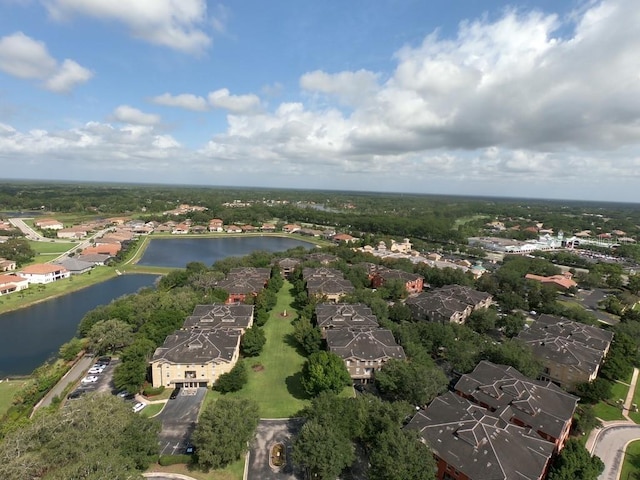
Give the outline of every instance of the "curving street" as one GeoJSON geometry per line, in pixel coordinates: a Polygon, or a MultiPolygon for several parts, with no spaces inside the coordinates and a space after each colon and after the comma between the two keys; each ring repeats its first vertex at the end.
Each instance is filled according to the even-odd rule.
{"type": "Polygon", "coordinates": [[[640,439],[640,425],[620,422],[607,425],[600,430],[595,435],[594,444],[590,451],[594,454],[601,458],[605,466],[603,473],[599,476],[599,480],[617,480],[620,474],[625,450],[628,443],[635,440],[640,439]]]}

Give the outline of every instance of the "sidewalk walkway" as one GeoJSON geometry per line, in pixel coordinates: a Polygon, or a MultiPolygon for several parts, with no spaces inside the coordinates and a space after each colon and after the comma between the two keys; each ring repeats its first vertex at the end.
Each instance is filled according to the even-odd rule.
{"type": "Polygon", "coordinates": [[[639,372],[638,368],[634,368],[633,374],[627,395],[623,407],[622,414],[628,421],[633,421],[628,415],[632,408],[632,404],[639,372]]]}

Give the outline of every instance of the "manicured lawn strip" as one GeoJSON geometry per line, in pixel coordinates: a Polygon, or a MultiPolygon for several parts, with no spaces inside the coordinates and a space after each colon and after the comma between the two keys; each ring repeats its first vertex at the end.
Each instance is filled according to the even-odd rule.
{"type": "Polygon", "coordinates": [[[153,416],[157,414],[164,408],[165,404],[163,403],[153,403],[155,404],[150,404],[145,407],[140,413],[142,416],[148,418],[153,416]]]}
{"type": "Polygon", "coordinates": [[[38,254],[62,254],[78,245],[74,242],[53,242],[29,241],[31,248],[38,254]]]}
{"type": "Polygon", "coordinates": [[[14,396],[20,389],[24,382],[23,380],[3,380],[0,384],[0,416],[4,415],[9,408],[12,404],[14,396]]]}
{"type": "MultiPolygon", "coordinates": [[[[296,312],[290,307],[293,300],[290,292],[291,284],[285,280],[283,287],[278,294],[278,302],[264,328],[267,341],[260,356],[246,359],[249,372],[249,380],[246,386],[238,392],[227,394],[234,397],[254,399],[259,405],[261,418],[285,418],[293,416],[303,408],[309,404],[309,400],[300,383],[300,372],[305,359],[297,350],[291,335],[293,331],[292,321],[296,318],[296,312]],[[281,313],[286,310],[287,317],[280,317],[281,313]]],[[[206,401],[211,402],[220,397],[220,393],[209,391],[206,401]]]]}
{"type": "Polygon", "coordinates": [[[200,480],[241,480],[243,476],[245,459],[243,455],[241,459],[231,464],[224,469],[220,470],[213,470],[206,473],[196,469],[192,469],[188,466],[183,464],[168,466],[153,465],[146,471],[151,472],[160,472],[182,474],[200,480]]]}
{"type": "Polygon", "coordinates": [[[626,449],[620,477],[621,480],[625,480],[637,478],[640,478],[640,440],[629,443],[626,449]]]}
{"type": "MultiPolygon", "coordinates": [[[[594,406],[594,412],[597,417],[605,421],[618,420],[624,420],[621,408],[617,406],[613,406],[602,401],[594,406]]],[[[610,402],[614,404],[620,399],[625,400],[628,392],[628,387],[621,383],[615,382],[612,388],[612,393],[609,399],[610,402]]]]}
{"type": "MultiPolygon", "coordinates": [[[[640,406],[640,376],[639,376],[634,393],[632,404],[635,404],[640,406]]],[[[630,412],[629,415],[630,417],[635,423],[640,424],[640,412],[630,412]]]]}

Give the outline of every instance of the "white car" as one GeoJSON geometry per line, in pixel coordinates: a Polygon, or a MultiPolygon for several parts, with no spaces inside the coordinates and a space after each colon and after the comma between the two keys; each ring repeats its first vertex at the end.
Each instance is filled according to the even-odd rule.
{"type": "Polygon", "coordinates": [[[98,377],[94,375],[89,375],[91,376],[87,376],[81,380],[81,383],[85,384],[98,382],[97,381],[98,379],[98,377]]]}
{"type": "Polygon", "coordinates": [[[137,413],[144,409],[146,405],[144,403],[138,402],[133,407],[133,412],[136,413],[137,413]]]}
{"type": "Polygon", "coordinates": [[[102,368],[92,367],[92,368],[88,370],[88,374],[93,375],[100,374],[105,370],[102,368]]]}

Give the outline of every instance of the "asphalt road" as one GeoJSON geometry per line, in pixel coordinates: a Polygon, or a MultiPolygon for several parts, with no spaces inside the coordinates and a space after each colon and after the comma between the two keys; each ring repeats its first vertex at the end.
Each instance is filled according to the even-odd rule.
{"type": "Polygon", "coordinates": [[[53,388],[49,391],[38,405],[34,408],[34,412],[38,409],[50,405],[54,397],[60,396],[69,384],[77,382],[84,376],[85,372],[93,363],[95,359],[89,356],[85,356],[77,362],[53,388]]]}
{"type": "Polygon", "coordinates": [[[277,443],[284,443],[287,457],[290,458],[291,452],[291,438],[298,433],[302,425],[302,420],[298,419],[282,419],[266,420],[262,419],[258,425],[255,438],[251,446],[249,454],[248,479],[275,480],[294,480],[298,478],[293,471],[289,463],[279,470],[272,469],[269,464],[269,458],[271,447],[277,443]]]}
{"type": "Polygon", "coordinates": [[[193,395],[187,395],[184,389],[177,398],[168,401],[159,415],[155,417],[161,421],[162,427],[159,437],[160,454],[183,454],[189,439],[195,428],[200,408],[207,392],[207,388],[198,388],[193,395]]]}
{"type": "Polygon", "coordinates": [[[602,431],[596,440],[593,453],[602,459],[605,465],[603,473],[599,476],[599,480],[617,480],[622,464],[624,457],[624,451],[627,444],[632,441],[640,438],[640,425],[634,425],[630,424],[610,427],[602,431]]]}

